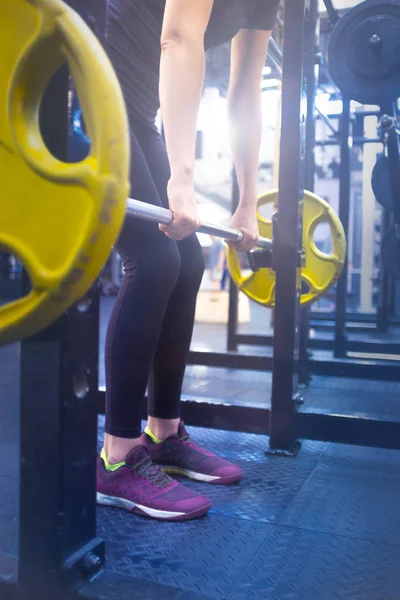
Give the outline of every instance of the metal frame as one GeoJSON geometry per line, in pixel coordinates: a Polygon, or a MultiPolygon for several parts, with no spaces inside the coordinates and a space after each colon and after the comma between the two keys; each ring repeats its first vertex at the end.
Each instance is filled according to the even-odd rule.
{"type": "MultiPolygon", "coordinates": [[[[377,332],[386,333],[389,331],[390,315],[390,306],[391,292],[393,288],[394,280],[385,268],[382,260],[380,258],[379,265],[379,270],[380,274],[379,283],[378,304],[376,316],[376,320],[377,332]]],[[[393,221],[393,213],[385,207],[382,207],[381,226],[381,240],[387,232],[393,221]]]]}
{"type": "MultiPolygon", "coordinates": [[[[310,340],[308,347],[316,349],[333,349],[336,365],[338,358],[345,359],[348,352],[355,353],[370,354],[374,362],[365,365],[365,377],[380,379],[383,373],[394,372],[390,379],[399,380],[395,373],[396,365],[392,364],[392,369],[386,364],[382,364],[376,354],[398,354],[399,344],[388,342],[384,344],[374,341],[347,340],[347,333],[369,332],[373,329],[378,332],[388,331],[389,326],[397,326],[398,319],[391,317],[386,309],[389,305],[389,296],[393,289],[393,282],[384,273],[380,286],[380,306],[375,316],[347,313],[346,308],[347,282],[347,264],[336,288],[336,309],[334,314],[324,314],[311,311],[302,311],[304,317],[301,322],[302,339],[301,350],[302,363],[300,371],[302,375],[302,382],[306,384],[312,364],[307,361],[307,343],[304,337],[308,330],[308,318],[312,328],[334,330],[334,343],[324,339],[310,340]]],[[[343,111],[341,115],[326,115],[319,113],[315,117],[327,121],[335,135],[333,139],[313,141],[314,145],[340,145],[341,159],[339,215],[347,237],[349,225],[350,193],[350,149],[348,141],[350,136],[354,145],[382,142],[380,138],[355,137],[351,135],[353,122],[350,113],[350,99],[343,98],[343,111]],[[339,118],[340,128],[338,133],[330,121],[330,117],[339,118]]],[[[231,306],[228,323],[228,351],[237,351],[239,345],[272,345],[272,336],[242,335],[237,332],[237,317],[235,313],[235,307],[231,306]]],[[[356,115],[379,117],[383,111],[359,111],[356,115]]],[[[230,301],[232,305],[237,301],[237,290],[231,290],[230,301]]],[[[324,361],[327,365],[326,376],[336,372],[336,368],[331,368],[328,361],[324,361]]],[[[331,2],[325,2],[332,17],[334,9],[331,2]]],[[[345,362],[342,369],[351,376],[351,370],[345,362]]],[[[308,178],[307,189],[312,189],[312,181],[308,178]]],[[[241,356],[241,359],[245,365],[249,360],[241,356]]],[[[388,114],[392,114],[392,107],[387,107],[388,114]]],[[[362,367],[358,365],[356,369],[358,373],[362,367]]],[[[306,61],[305,69],[309,68],[306,61]]]]}
{"type": "MultiPolygon", "coordinates": [[[[361,414],[347,415],[328,414],[318,411],[296,412],[293,424],[293,438],[306,439],[372,447],[394,449],[399,449],[399,423],[380,419],[371,418],[361,414]]],[[[205,426],[212,428],[266,435],[271,435],[271,409],[266,409],[227,405],[209,400],[200,403],[193,399],[188,399],[183,402],[182,409],[182,416],[185,420],[195,426],[205,426]]],[[[285,453],[281,454],[289,455],[293,452],[285,453]]]]}
{"type": "MultiPolygon", "coordinates": [[[[343,106],[343,110],[340,122],[340,179],[339,202],[339,217],[342,223],[346,238],[348,240],[350,208],[350,192],[351,182],[350,159],[350,151],[349,140],[351,135],[350,102],[350,98],[342,95],[343,106]]],[[[346,340],[346,305],[347,289],[348,261],[346,256],[343,270],[336,287],[335,341],[334,356],[337,358],[342,358],[346,356],[345,344],[346,340]]]]}
{"type": "MultiPolygon", "coordinates": [[[[273,368],[270,425],[269,451],[276,453],[285,452],[295,454],[300,447],[294,435],[294,421],[296,406],[293,400],[297,388],[299,367],[300,287],[297,281],[298,258],[302,244],[302,221],[299,209],[304,187],[307,105],[304,101],[307,97],[307,81],[303,73],[304,58],[314,61],[314,43],[306,33],[309,23],[311,0],[286,0],[285,7],[283,42],[281,138],[278,210],[277,217],[274,222],[274,242],[273,267],[276,272],[274,323],[273,368]],[[290,171],[291,177],[286,176],[290,171]]],[[[313,32],[315,36],[315,23],[313,32]]]]}
{"type": "MultiPolygon", "coordinates": [[[[320,66],[320,61],[318,60],[316,44],[316,34],[318,14],[318,6],[311,4],[312,13],[306,23],[306,29],[305,31],[308,49],[308,60],[304,60],[304,74],[307,85],[307,109],[305,147],[305,157],[304,161],[305,171],[305,188],[313,193],[315,178],[315,155],[316,109],[315,99],[317,90],[320,66]]],[[[298,379],[299,384],[307,385],[311,379],[309,343],[310,325],[310,306],[300,308],[299,352],[298,379]]]]}

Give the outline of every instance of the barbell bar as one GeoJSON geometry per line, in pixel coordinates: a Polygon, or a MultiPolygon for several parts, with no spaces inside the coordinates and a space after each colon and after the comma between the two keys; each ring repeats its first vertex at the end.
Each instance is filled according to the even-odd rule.
{"type": "MultiPolygon", "coordinates": [[[[150,222],[166,225],[172,224],[173,219],[173,214],[170,210],[160,207],[148,204],[128,197],[126,207],[126,216],[130,218],[134,218],[150,222]]],[[[243,238],[243,234],[241,231],[218,225],[203,222],[197,230],[198,233],[207,234],[213,236],[222,238],[228,241],[237,242],[241,242],[243,238]]],[[[272,241],[260,236],[255,245],[268,250],[272,250],[272,241]]]]}

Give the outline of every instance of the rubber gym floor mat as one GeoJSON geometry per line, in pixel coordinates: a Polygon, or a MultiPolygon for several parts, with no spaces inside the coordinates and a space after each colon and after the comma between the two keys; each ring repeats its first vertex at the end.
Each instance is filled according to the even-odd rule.
{"type": "Polygon", "coordinates": [[[102,509],[98,513],[98,534],[107,541],[107,560],[108,568],[124,576],[133,576],[196,593],[201,593],[214,598],[223,598],[227,596],[240,575],[253,558],[261,545],[271,531],[273,526],[253,521],[248,521],[210,515],[198,520],[182,523],[159,522],[139,517],[120,510],[102,509]]]}
{"type": "Polygon", "coordinates": [[[385,544],[345,537],[276,526],[271,534],[265,541],[229,596],[229,600],[383,600],[398,600],[400,585],[400,548],[385,544]]]}
{"type": "MultiPolygon", "coordinates": [[[[227,459],[240,465],[244,473],[244,477],[238,484],[230,486],[222,486],[210,485],[205,487],[203,483],[191,481],[189,486],[200,493],[207,493],[213,502],[212,514],[267,523],[275,523],[287,506],[296,496],[321,458],[328,445],[324,443],[305,441],[297,459],[288,459],[283,461],[279,458],[265,455],[265,451],[268,447],[268,440],[267,436],[251,435],[222,431],[214,431],[212,435],[210,430],[198,428],[188,428],[195,441],[227,459]]],[[[185,478],[180,478],[180,482],[186,482],[185,478]]]]}
{"type": "Polygon", "coordinates": [[[400,498],[400,452],[398,451],[331,445],[296,497],[279,520],[282,525],[327,533],[331,533],[368,540],[386,542],[399,546],[398,551],[400,557],[400,504],[394,500],[400,498]]]}

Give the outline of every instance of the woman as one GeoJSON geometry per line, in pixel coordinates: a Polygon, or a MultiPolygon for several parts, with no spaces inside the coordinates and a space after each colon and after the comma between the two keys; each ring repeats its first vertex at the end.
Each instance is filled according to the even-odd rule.
{"type": "Polygon", "coordinates": [[[165,472],[176,473],[209,483],[226,484],[238,481],[242,475],[241,469],[195,444],[189,437],[180,416],[180,395],[193,327],[196,298],[204,270],[202,251],[195,232],[198,226],[193,177],[197,115],[202,92],[205,67],[205,49],[232,39],[231,74],[228,102],[232,136],[232,146],[240,190],[240,203],[229,225],[243,232],[243,241],[236,246],[240,250],[250,250],[258,237],[256,214],[256,189],[261,130],[261,105],[260,84],[270,33],[274,23],[278,0],[109,0],[108,51],[124,92],[131,130],[131,195],[142,201],[171,208],[174,216],[171,225],[163,226],[132,220],[127,220],[116,247],[122,258],[126,274],[111,317],[106,342],[106,419],[104,447],[98,460],[97,476],[98,502],[103,505],[116,506],[150,517],[171,520],[189,519],[205,514],[212,504],[207,497],[197,494],[170,478],[165,472]],[[148,423],[141,435],[141,408],[149,384],[148,423]],[[166,144],[153,123],[160,105],[166,144]]]}

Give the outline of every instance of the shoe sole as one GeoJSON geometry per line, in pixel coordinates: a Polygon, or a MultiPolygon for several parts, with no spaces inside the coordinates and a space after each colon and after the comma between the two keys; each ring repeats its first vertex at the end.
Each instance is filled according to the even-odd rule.
{"type": "Polygon", "coordinates": [[[200,517],[207,513],[211,507],[211,501],[209,504],[190,512],[164,511],[140,505],[126,499],[107,495],[97,492],[97,503],[103,506],[124,509],[139,515],[166,521],[179,521],[188,520],[200,517]]]}
{"type": "Polygon", "coordinates": [[[195,472],[187,469],[182,469],[175,467],[164,466],[159,464],[155,463],[164,472],[168,474],[180,475],[185,476],[191,479],[211,484],[217,484],[224,485],[234,483],[238,481],[242,478],[242,473],[237,474],[225,477],[211,476],[200,473],[195,472]]]}

